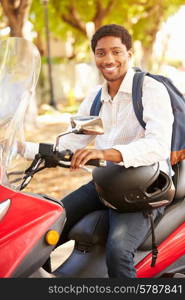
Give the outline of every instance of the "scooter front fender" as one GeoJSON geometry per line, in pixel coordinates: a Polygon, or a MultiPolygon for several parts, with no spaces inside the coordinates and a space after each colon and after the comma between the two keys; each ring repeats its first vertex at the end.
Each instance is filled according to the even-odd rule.
{"type": "Polygon", "coordinates": [[[27,277],[40,267],[46,261],[55,245],[50,245],[47,243],[45,238],[48,231],[53,229],[61,233],[65,220],[65,211],[61,204],[56,201],[51,201],[35,195],[29,195],[25,193],[12,191],[6,187],[0,186],[0,203],[10,198],[10,205],[8,210],[1,220],[0,223],[0,277],[27,277]]]}

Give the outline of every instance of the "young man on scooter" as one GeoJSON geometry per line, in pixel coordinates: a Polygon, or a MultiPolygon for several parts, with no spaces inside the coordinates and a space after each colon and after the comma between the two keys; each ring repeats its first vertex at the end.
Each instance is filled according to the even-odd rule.
{"type": "MultiPolygon", "coordinates": [[[[61,146],[66,149],[70,148],[74,153],[71,164],[71,171],[76,170],[90,159],[101,159],[121,164],[127,168],[150,165],[156,162],[160,161],[160,169],[168,174],[169,168],[166,160],[170,155],[170,149],[172,132],[173,116],[172,110],[168,93],[165,87],[160,83],[150,78],[145,78],[144,82],[143,97],[143,104],[144,108],[143,117],[146,123],[146,130],[144,131],[137,119],[133,110],[132,97],[132,83],[134,74],[134,70],[131,68],[132,46],[131,36],[125,28],[117,25],[111,24],[99,28],[92,38],[91,44],[95,59],[96,65],[103,76],[105,81],[102,87],[101,98],[102,106],[99,114],[103,122],[105,133],[96,137],[94,150],[87,147],[93,137],[74,135],[73,137],[69,136],[61,138],[61,146]]],[[[139,246],[143,241],[150,228],[150,224],[148,219],[142,212],[126,213],[120,213],[113,209],[109,208],[109,231],[106,248],[106,259],[109,277],[135,277],[134,258],[134,253],[139,246]]],[[[62,236],[65,240],[65,235],[73,225],[85,215],[95,210],[105,209],[105,207],[100,201],[93,182],[90,182],[67,196],[62,201],[66,209],[67,217],[67,221],[62,236]]],[[[94,99],[100,88],[96,88],[92,92],[82,103],[79,110],[78,115],[89,115],[91,106],[94,99]]],[[[154,209],[154,216],[157,217],[164,212],[164,208],[154,209]]]]}
{"type": "MultiPolygon", "coordinates": [[[[138,121],[135,115],[132,102],[132,86],[134,71],[131,66],[132,50],[132,40],[130,34],[124,27],[113,24],[102,26],[97,30],[92,39],[91,44],[95,59],[96,65],[105,80],[102,86],[101,99],[102,106],[99,115],[102,118],[105,134],[96,136],[94,149],[88,148],[88,144],[92,141],[93,136],[77,135],[70,135],[62,137],[60,144],[60,149],[71,149],[74,153],[71,163],[71,171],[77,170],[86,163],[89,159],[101,159],[113,162],[122,165],[127,168],[152,165],[154,163],[159,162],[160,170],[168,174],[169,170],[168,164],[166,160],[170,157],[170,150],[172,133],[173,115],[169,96],[166,89],[162,84],[151,78],[145,77],[143,91],[143,118],[146,124],[146,129],[144,130],[138,121]]],[[[106,248],[106,260],[109,277],[125,277],[132,278],[136,277],[134,265],[134,253],[143,241],[150,229],[150,222],[143,212],[121,213],[111,208],[107,208],[109,211],[109,230],[106,248]]],[[[105,208],[98,195],[93,182],[91,181],[65,197],[62,201],[66,210],[67,219],[61,239],[61,242],[65,242],[67,234],[74,224],[84,216],[93,211],[105,208]]],[[[91,106],[100,88],[96,87],[82,103],[77,114],[83,116],[89,115],[91,106]]],[[[164,208],[153,209],[154,219],[163,214],[164,208]]]]}

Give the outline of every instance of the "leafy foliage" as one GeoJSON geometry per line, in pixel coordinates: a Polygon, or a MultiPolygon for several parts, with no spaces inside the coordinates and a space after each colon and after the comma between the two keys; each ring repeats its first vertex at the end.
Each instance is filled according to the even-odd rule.
{"type": "MultiPolygon", "coordinates": [[[[49,3],[50,27],[52,32],[57,36],[66,39],[68,30],[72,31],[76,39],[80,42],[84,41],[87,37],[85,26],[87,22],[94,22],[96,29],[104,24],[113,23],[122,24],[132,33],[135,40],[140,40],[145,46],[149,45],[154,41],[156,32],[160,29],[161,22],[165,20],[179,9],[180,5],[185,4],[185,0],[128,0],[124,1],[120,0],[86,0],[88,1],[80,0],[77,1],[73,0],[64,0],[60,1],[56,0],[50,0],[49,3]]],[[[33,0],[32,11],[35,15],[35,27],[39,28],[43,27],[43,20],[41,11],[43,10],[41,2],[36,0],[33,0]]]]}
{"type": "MultiPolygon", "coordinates": [[[[75,40],[76,54],[81,44],[88,52],[88,43],[86,25],[89,22],[93,22],[96,29],[104,24],[113,23],[124,25],[130,32],[133,36],[133,39],[141,41],[144,51],[152,52],[152,47],[158,32],[163,21],[167,20],[168,17],[176,12],[181,5],[185,4],[185,0],[114,0],[64,0],[60,1],[56,0],[49,0],[48,3],[49,25],[50,31],[54,37],[57,37],[64,41],[68,39],[69,32],[72,33],[75,40]]],[[[41,38],[44,34],[44,5],[42,0],[32,0],[32,4],[29,17],[30,21],[34,24],[34,28],[41,38]]],[[[21,2],[26,0],[20,0],[21,2]]]]}

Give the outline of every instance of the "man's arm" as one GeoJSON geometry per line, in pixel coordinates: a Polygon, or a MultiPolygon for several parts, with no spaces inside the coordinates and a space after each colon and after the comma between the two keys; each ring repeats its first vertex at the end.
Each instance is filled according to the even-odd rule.
{"type": "MultiPolygon", "coordinates": [[[[173,123],[174,119],[169,95],[164,85],[151,78],[145,78],[144,82],[143,95],[142,103],[143,101],[143,119],[146,124],[146,128],[144,132],[144,136],[142,136],[125,145],[115,145],[111,147],[119,151],[122,155],[124,162],[124,167],[134,167],[150,165],[157,162],[164,161],[170,157],[171,144],[173,123]]],[[[129,127],[133,124],[128,124],[129,127]]]]}
{"type": "Polygon", "coordinates": [[[143,92],[143,107],[144,105],[143,117],[146,124],[145,136],[128,144],[124,145],[115,145],[110,149],[101,150],[89,149],[84,148],[76,151],[73,157],[71,165],[71,170],[74,170],[85,164],[89,159],[101,159],[111,161],[117,163],[123,162],[126,167],[137,167],[143,165],[148,165],[165,159],[169,157],[172,132],[173,116],[170,100],[167,90],[162,84],[157,82],[154,80],[147,80],[147,83],[143,92]]]}
{"type": "Polygon", "coordinates": [[[21,143],[23,142],[17,142],[17,151],[20,155],[29,160],[30,160],[34,159],[35,155],[39,152],[39,143],[25,142],[21,143]]]}

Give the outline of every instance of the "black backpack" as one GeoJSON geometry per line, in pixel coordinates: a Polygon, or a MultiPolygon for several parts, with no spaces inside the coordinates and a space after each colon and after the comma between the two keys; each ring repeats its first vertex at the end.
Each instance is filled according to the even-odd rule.
{"type": "MultiPolygon", "coordinates": [[[[164,84],[169,94],[174,117],[173,129],[171,147],[171,164],[174,165],[180,161],[185,159],[185,98],[180,91],[176,88],[171,79],[161,75],[155,75],[148,72],[145,72],[138,68],[134,68],[136,72],[133,79],[132,94],[132,98],[134,110],[137,118],[144,130],[146,125],[143,119],[142,91],[144,76],[148,76],[153,78],[158,81],[164,84]]],[[[90,111],[90,115],[98,115],[101,108],[101,103],[100,99],[101,95],[101,88],[93,101],[90,111]]]]}

